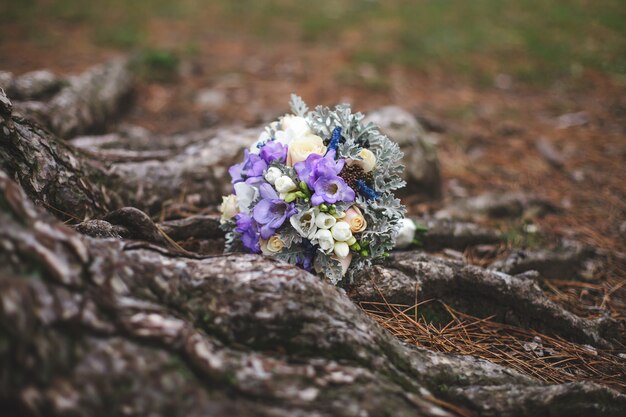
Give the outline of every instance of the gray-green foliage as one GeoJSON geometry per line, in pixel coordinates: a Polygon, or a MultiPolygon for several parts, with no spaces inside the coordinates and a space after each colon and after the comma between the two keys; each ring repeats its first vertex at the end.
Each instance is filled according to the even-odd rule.
{"type": "Polygon", "coordinates": [[[333,285],[337,285],[343,279],[341,266],[338,261],[318,251],[316,254],[314,262],[314,269],[317,271],[323,271],[325,276],[333,285]]]}

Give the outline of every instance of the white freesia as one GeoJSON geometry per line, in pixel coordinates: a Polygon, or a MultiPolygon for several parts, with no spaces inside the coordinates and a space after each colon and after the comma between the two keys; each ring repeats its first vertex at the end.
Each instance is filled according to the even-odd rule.
{"type": "Polygon", "coordinates": [[[317,210],[314,208],[309,209],[300,213],[297,213],[290,217],[290,222],[293,227],[298,233],[301,236],[308,239],[312,239],[315,234],[317,230],[315,223],[316,214],[317,210]]]}
{"type": "Polygon", "coordinates": [[[314,237],[314,241],[319,245],[321,250],[327,253],[334,249],[335,243],[332,235],[330,231],[322,229],[317,231],[314,237]]]}
{"type": "Polygon", "coordinates": [[[354,163],[362,168],[364,172],[369,172],[373,170],[376,164],[376,158],[374,154],[368,149],[365,148],[360,151],[358,155],[363,159],[359,160],[355,160],[354,163]]]}
{"type": "Polygon", "coordinates": [[[278,168],[273,166],[269,168],[268,169],[264,176],[265,180],[269,183],[273,185],[274,185],[275,181],[282,176],[283,176],[282,171],[278,168]]]}
{"type": "Polygon", "coordinates": [[[336,256],[340,258],[344,258],[350,253],[348,244],[345,242],[336,242],[334,246],[334,252],[336,256]]]}
{"type": "Polygon", "coordinates": [[[409,247],[414,239],[416,230],[416,226],[414,222],[410,219],[401,219],[401,227],[398,235],[396,241],[395,247],[401,249],[409,247]]]}
{"type": "Polygon", "coordinates": [[[347,222],[339,221],[330,229],[333,237],[337,241],[343,242],[348,241],[352,237],[352,233],[350,229],[350,226],[347,222]]]}
{"type": "Polygon", "coordinates": [[[222,197],[222,203],[220,206],[220,212],[222,213],[220,221],[223,223],[232,218],[240,211],[237,205],[237,196],[233,194],[222,197]]]}
{"type": "Polygon", "coordinates": [[[313,134],[308,134],[291,142],[288,150],[287,165],[292,166],[299,162],[306,160],[309,155],[314,154],[324,155],[327,149],[323,142],[322,138],[313,134]]]}
{"type": "Polygon", "coordinates": [[[316,217],[315,222],[317,227],[321,229],[329,229],[336,224],[336,220],[333,216],[326,213],[320,212],[316,217]]]}
{"type": "Polygon", "coordinates": [[[293,180],[289,177],[284,175],[276,179],[274,184],[276,189],[279,193],[288,193],[297,189],[297,187],[293,180]]]}
{"type": "Polygon", "coordinates": [[[244,182],[239,182],[234,185],[234,188],[237,199],[239,210],[244,213],[249,214],[251,210],[250,206],[251,206],[253,201],[254,201],[258,198],[259,192],[257,188],[244,182]]]}

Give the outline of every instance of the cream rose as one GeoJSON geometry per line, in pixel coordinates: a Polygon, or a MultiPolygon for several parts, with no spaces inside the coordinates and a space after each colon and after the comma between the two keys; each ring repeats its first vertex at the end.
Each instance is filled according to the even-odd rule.
{"type": "Polygon", "coordinates": [[[220,206],[220,212],[222,213],[220,221],[223,223],[232,218],[239,213],[239,209],[237,203],[237,199],[236,195],[232,194],[230,195],[222,197],[222,203],[220,206]]]}
{"type": "Polygon", "coordinates": [[[281,251],[285,245],[285,243],[279,236],[275,235],[270,237],[268,241],[268,250],[271,252],[276,253],[281,251]]]}
{"type": "Polygon", "coordinates": [[[362,214],[359,208],[355,206],[353,206],[347,210],[344,217],[340,220],[349,224],[352,233],[358,233],[363,231],[367,227],[367,223],[362,214]]]}
{"type": "Polygon", "coordinates": [[[359,160],[355,160],[354,163],[362,168],[364,172],[369,172],[373,170],[375,166],[376,162],[376,158],[374,154],[368,149],[365,148],[360,151],[358,155],[363,159],[359,160]]]}
{"type": "Polygon", "coordinates": [[[292,166],[297,163],[303,161],[311,154],[315,154],[324,155],[326,151],[326,146],[324,146],[322,137],[312,134],[308,134],[305,136],[292,141],[289,145],[287,161],[287,165],[292,166]]]}

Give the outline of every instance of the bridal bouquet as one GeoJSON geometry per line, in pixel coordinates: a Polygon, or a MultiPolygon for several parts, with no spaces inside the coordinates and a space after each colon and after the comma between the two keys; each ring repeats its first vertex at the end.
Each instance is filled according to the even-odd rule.
{"type": "Polygon", "coordinates": [[[352,113],[349,105],[341,104],[332,109],[320,106],[311,112],[300,97],[291,95],[291,113],[268,125],[258,139],[244,155],[244,161],[230,167],[234,194],[224,197],[222,205],[222,227],[227,233],[226,251],[244,251],[270,255],[319,274],[337,285],[346,276],[351,279],[353,272],[388,255],[404,222],[405,209],[392,192],[406,184],[400,177],[403,167],[400,162],[403,155],[397,144],[381,134],[374,124],[362,125],[362,113],[352,113]]]}

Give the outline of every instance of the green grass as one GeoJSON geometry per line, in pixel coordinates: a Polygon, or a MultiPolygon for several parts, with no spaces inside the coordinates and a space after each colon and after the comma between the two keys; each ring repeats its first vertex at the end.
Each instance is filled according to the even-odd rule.
{"type": "Polygon", "coordinates": [[[479,83],[489,83],[496,73],[507,73],[524,82],[541,85],[566,80],[575,81],[587,68],[625,80],[626,70],[626,9],[622,0],[438,0],[319,0],[315,2],[278,0],[183,0],[176,2],[165,0],[55,0],[21,0],[2,2],[0,6],[0,22],[19,22],[36,31],[42,21],[57,21],[89,27],[93,41],[100,45],[124,49],[156,46],[148,43],[149,23],[159,19],[183,20],[191,30],[180,40],[181,50],[205,34],[250,37],[271,45],[290,39],[333,47],[348,33],[359,33],[361,41],[350,49],[354,65],[366,63],[383,70],[391,63],[403,65],[421,71],[444,70],[456,76],[465,76],[479,83]]]}

